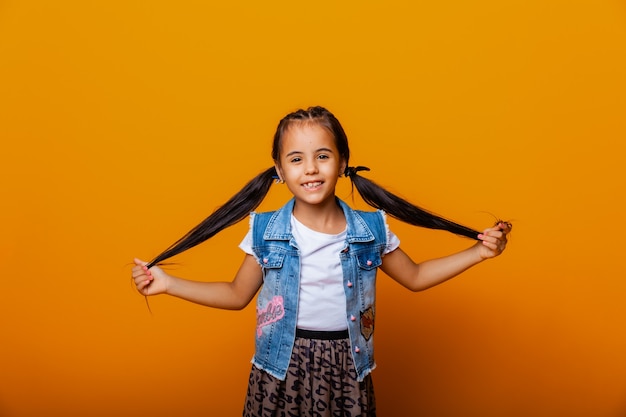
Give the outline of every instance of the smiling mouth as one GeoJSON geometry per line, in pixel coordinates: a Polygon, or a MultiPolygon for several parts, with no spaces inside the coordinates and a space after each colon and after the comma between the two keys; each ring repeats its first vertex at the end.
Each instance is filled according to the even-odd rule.
{"type": "Polygon", "coordinates": [[[313,189],[318,187],[322,185],[322,182],[320,181],[316,181],[318,182],[313,182],[301,184],[306,189],[313,189]]]}

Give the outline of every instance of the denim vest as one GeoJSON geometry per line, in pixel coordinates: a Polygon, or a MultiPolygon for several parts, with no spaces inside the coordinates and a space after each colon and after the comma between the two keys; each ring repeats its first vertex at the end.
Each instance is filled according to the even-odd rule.
{"type": "MultiPolygon", "coordinates": [[[[265,213],[252,213],[252,248],[256,258],[263,270],[264,282],[257,298],[257,320],[255,352],[252,364],[279,379],[285,379],[295,339],[300,280],[300,261],[298,247],[292,235],[290,222],[295,200],[292,199],[278,211],[265,213]]],[[[353,358],[358,379],[361,380],[375,368],[373,341],[375,310],[375,284],[377,268],[381,265],[387,242],[387,235],[384,214],[380,211],[372,212],[354,211],[338,198],[337,201],[344,213],[347,224],[345,247],[339,255],[343,273],[343,281],[347,304],[346,319],[353,358]]]]}

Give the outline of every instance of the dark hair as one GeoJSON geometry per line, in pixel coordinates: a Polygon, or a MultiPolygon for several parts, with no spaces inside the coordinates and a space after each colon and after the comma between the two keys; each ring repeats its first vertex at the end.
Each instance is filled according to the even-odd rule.
{"type": "MultiPolygon", "coordinates": [[[[333,135],[340,155],[347,167],[344,173],[351,181],[365,202],[374,208],[383,210],[390,216],[412,225],[428,228],[444,230],[462,236],[478,240],[477,236],[479,232],[446,219],[416,206],[384,189],[372,181],[357,174],[360,171],[370,169],[362,166],[348,167],[350,153],[347,136],[338,119],[328,110],[318,105],[305,110],[301,109],[286,115],[279,123],[274,137],[272,149],[272,158],[278,165],[281,148],[281,139],[289,127],[296,123],[315,123],[329,130],[333,135]]],[[[149,263],[148,268],[189,249],[205,241],[226,228],[248,217],[251,211],[258,207],[268,193],[272,183],[278,178],[276,169],[272,167],[262,172],[245,185],[241,190],[204,220],[149,263]]]]}

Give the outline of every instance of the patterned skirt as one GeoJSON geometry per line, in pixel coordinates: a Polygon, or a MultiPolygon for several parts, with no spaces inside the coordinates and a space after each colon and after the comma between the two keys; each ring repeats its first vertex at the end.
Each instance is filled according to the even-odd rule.
{"type": "Polygon", "coordinates": [[[250,375],[246,401],[243,414],[244,417],[365,417],[376,417],[376,407],[371,374],[367,375],[363,382],[358,382],[350,350],[350,343],[348,338],[337,339],[325,337],[328,332],[305,332],[299,331],[296,338],[286,378],[284,382],[253,366],[250,375]]]}

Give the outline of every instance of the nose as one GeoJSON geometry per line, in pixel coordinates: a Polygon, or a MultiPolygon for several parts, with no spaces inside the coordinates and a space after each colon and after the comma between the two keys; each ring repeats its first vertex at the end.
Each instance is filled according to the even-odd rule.
{"type": "Polygon", "coordinates": [[[306,162],[305,169],[305,174],[309,175],[316,174],[318,171],[316,160],[310,160],[306,162]]]}

